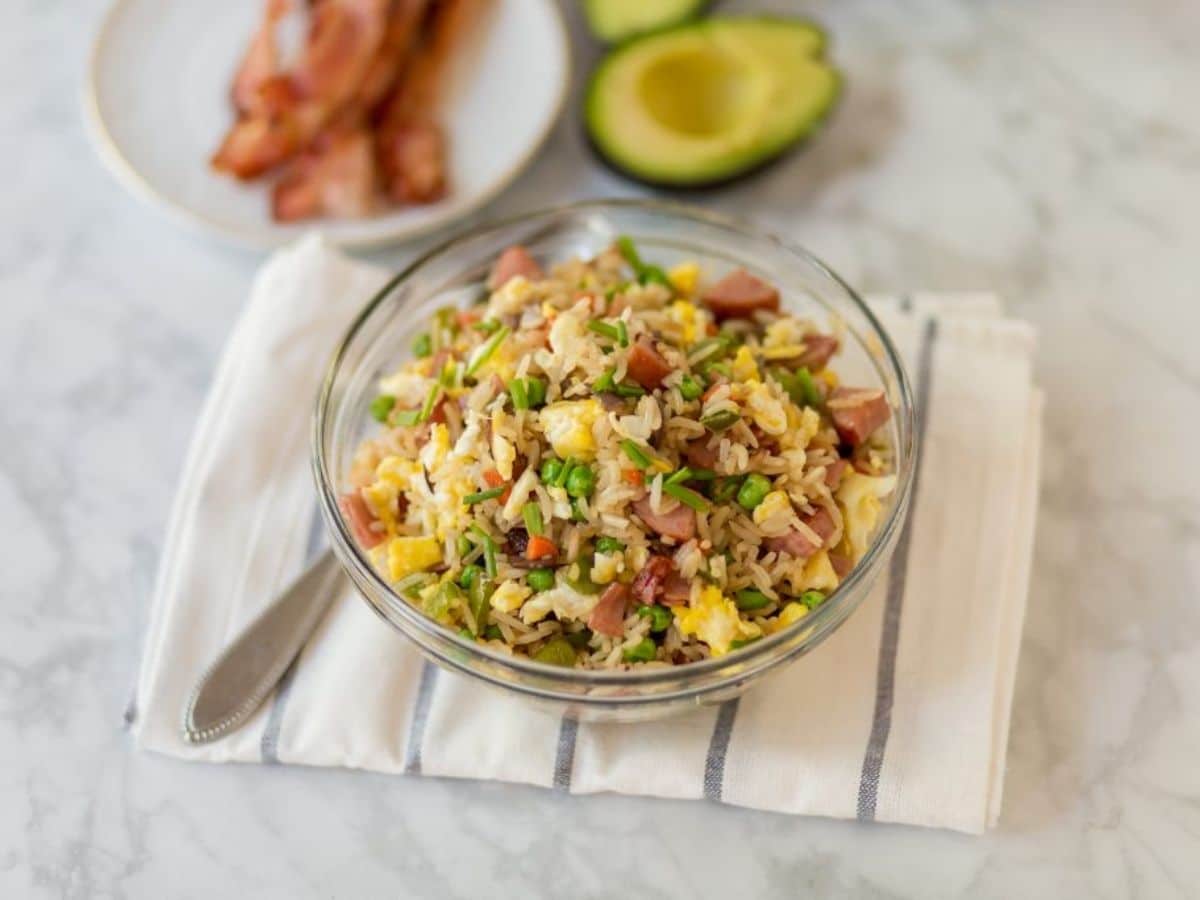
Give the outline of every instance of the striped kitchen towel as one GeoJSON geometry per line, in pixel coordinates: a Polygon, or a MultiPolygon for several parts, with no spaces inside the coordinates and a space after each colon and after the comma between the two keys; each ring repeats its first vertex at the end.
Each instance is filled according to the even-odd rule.
{"type": "Polygon", "coordinates": [[[264,267],[220,365],[191,445],[169,526],[131,718],[138,746],[193,760],[308,764],[526,783],[582,794],[601,791],[710,800],[775,811],[982,831],[999,816],[1012,694],[1028,584],[1037,495],[1041,397],[1032,380],[1033,329],[1005,317],[995,297],[929,295],[873,300],[907,362],[918,401],[923,448],[910,522],[871,597],[823,646],[736,700],[656,723],[601,725],[556,719],[432,666],[349,592],[335,604],[278,691],[249,725],[219,742],[198,747],[183,742],[180,729],[184,700],[209,661],[325,543],[309,470],[307,439],[312,400],[331,347],[361,304],[387,277],[382,270],[349,260],[314,237],[274,255],[264,267]]]}

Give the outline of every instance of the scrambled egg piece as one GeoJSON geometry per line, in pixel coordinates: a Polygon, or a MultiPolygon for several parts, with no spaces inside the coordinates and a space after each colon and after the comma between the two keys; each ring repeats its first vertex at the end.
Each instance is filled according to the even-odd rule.
{"type": "MultiPolygon", "coordinates": [[[[788,420],[787,405],[773,395],[767,385],[752,379],[748,383],[750,388],[744,403],[755,423],[765,432],[772,435],[783,435],[788,429],[788,420]]],[[[736,371],[737,362],[735,359],[735,376],[740,377],[736,371]]]]}
{"type": "Polygon", "coordinates": [[[770,491],[753,511],[753,520],[768,536],[779,536],[785,534],[791,526],[791,522],[794,517],[794,511],[787,493],[781,490],[770,491]]]}
{"type": "Polygon", "coordinates": [[[599,600],[599,595],[586,595],[578,592],[564,584],[560,584],[553,589],[539,593],[527,600],[521,608],[521,619],[527,624],[532,624],[546,617],[550,612],[554,612],[558,619],[563,621],[572,620],[587,620],[599,600]]]}
{"type": "Polygon", "coordinates": [[[796,565],[789,573],[788,578],[793,592],[798,594],[808,590],[818,590],[828,594],[838,587],[840,580],[826,551],[822,550],[812,556],[801,565],[796,565]]]}
{"type": "Polygon", "coordinates": [[[603,410],[598,401],[590,399],[581,401],[566,401],[554,403],[542,409],[539,414],[540,423],[546,438],[560,458],[565,459],[569,456],[588,461],[595,457],[596,445],[591,429],[603,410]]]}
{"type": "Polygon", "coordinates": [[[618,551],[614,553],[595,553],[590,576],[591,580],[597,584],[607,584],[613,581],[624,568],[624,554],[618,551]]]}
{"type": "Polygon", "coordinates": [[[516,451],[511,441],[500,434],[500,430],[505,426],[506,416],[503,410],[499,410],[493,415],[492,432],[492,443],[491,450],[496,469],[505,482],[513,478],[513,468],[516,457],[516,451]]]}
{"type": "Polygon", "coordinates": [[[842,509],[846,541],[853,557],[857,562],[868,547],[882,509],[882,499],[894,492],[896,476],[867,476],[855,471],[848,471],[843,477],[835,496],[842,509]]]}
{"type": "Polygon", "coordinates": [[[802,344],[805,331],[804,326],[793,317],[787,316],[774,321],[766,327],[763,340],[763,347],[768,349],[789,348],[789,355],[798,355],[790,352],[794,345],[802,344]]]}
{"type": "Polygon", "coordinates": [[[493,293],[488,304],[488,318],[499,318],[506,314],[516,314],[521,312],[530,300],[533,294],[533,284],[523,276],[518,275],[509,279],[502,287],[493,293]]]}
{"type": "Polygon", "coordinates": [[[532,589],[522,584],[512,581],[505,581],[498,586],[490,598],[490,604],[493,608],[510,614],[520,608],[527,598],[533,594],[532,589]]]}
{"type": "Polygon", "coordinates": [[[738,349],[732,362],[732,371],[735,378],[742,381],[758,380],[759,374],[758,368],[750,349],[743,345],[738,349]]]}
{"type": "Polygon", "coordinates": [[[434,537],[395,537],[387,544],[387,554],[389,573],[392,580],[399,580],[413,573],[425,570],[441,561],[442,557],[441,545],[434,537]]]}
{"type": "Polygon", "coordinates": [[[684,295],[692,295],[695,291],[699,280],[700,268],[696,262],[685,262],[672,267],[668,273],[668,279],[677,292],[684,295]]]}
{"type": "Polygon", "coordinates": [[[430,381],[418,374],[405,370],[379,380],[380,393],[395,397],[397,408],[408,408],[422,405],[428,393],[430,381]]]}
{"type": "Polygon", "coordinates": [[[428,472],[434,472],[445,460],[450,451],[451,444],[448,429],[443,423],[433,423],[428,441],[421,449],[419,453],[419,460],[428,472]]]}
{"type": "Polygon", "coordinates": [[[743,621],[733,600],[724,597],[720,589],[714,586],[706,586],[701,592],[695,604],[676,614],[678,627],[683,634],[695,636],[709,645],[713,656],[721,656],[728,652],[733,641],[761,636],[763,630],[756,624],[743,621]]]}
{"type": "Polygon", "coordinates": [[[667,311],[670,319],[680,325],[682,333],[682,339],[685,344],[695,343],[698,333],[697,318],[697,308],[691,303],[685,300],[677,300],[670,305],[667,311]]]}

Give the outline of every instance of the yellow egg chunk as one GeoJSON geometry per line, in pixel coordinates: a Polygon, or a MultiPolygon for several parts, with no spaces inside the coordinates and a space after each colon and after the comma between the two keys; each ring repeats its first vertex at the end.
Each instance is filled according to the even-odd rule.
{"type": "Polygon", "coordinates": [[[539,411],[539,420],[546,439],[560,458],[573,457],[584,460],[590,460],[595,457],[596,445],[591,428],[602,411],[600,404],[594,400],[580,401],[565,401],[552,404],[539,411]]]}
{"type": "Polygon", "coordinates": [[[399,580],[413,573],[425,570],[441,561],[442,557],[442,547],[434,537],[395,537],[387,545],[388,564],[390,577],[394,580],[399,580]]]}
{"type": "Polygon", "coordinates": [[[710,647],[713,656],[721,656],[728,652],[733,641],[760,636],[763,630],[756,624],[743,621],[733,600],[726,598],[716,586],[707,586],[701,592],[694,605],[676,613],[678,627],[683,634],[696,636],[710,647]]]}
{"type": "Polygon", "coordinates": [[[498,586],[491,596],[490,603],[493,608],[506,613],[512,613],[519,609],[526,599],[532,595],[532,589],[520,583],[511,581],[505,581],[498,586]]]}
{"type": "Polygon", "coordinates": [[[808,607],[801,603],[795,602],[791,602],[786,605],[776,620],[776,628],[781,629],[791,625],[805,618],[809,613],[808,607]]]}
{"type": "Polygon", "coordinates": [[[684,262],[672,267],[668,272],[668,279],[677,292],[684,295],[694,295],[699,280],[700,268],[696,262],[684,262]]]}
{"type": "Polygon", "coordinates": [[[759,372],[753,354],[749,348],[743,345],[738,350],[732,363],[732,370],[735,378],[745,381],[759,378],[759,372]]]}
{"type": "Polygon", "coordinates": [[[801,565],[797,565],[788,576],[792,589],[796,593],[801,593],[808,590],[816,590],[828,593],[836,589],[840,581],[827,552],[823,550],[813,555],[801,565]]]}

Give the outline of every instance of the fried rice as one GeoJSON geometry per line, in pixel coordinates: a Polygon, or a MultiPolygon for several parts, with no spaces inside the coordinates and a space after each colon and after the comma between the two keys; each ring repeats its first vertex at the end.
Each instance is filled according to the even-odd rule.
{"type": "Polygon", "coordinates": [[[523,247],[510,247],[496,262],[485,294],[470,309],[441,308],[413,345],[413,358],[382,380],[370,410],[381,430],[358,447],[339,506],[353,535],[383,578],[425,614],[469,640],[553,665],[608,669],[682,664],[730,652],[801,621],[830,596],[866,551],[896,482],[886,425],[891,411],[882,389],[841,386],[832,366],[842,338],[782,309],[777,289],[741,268],[703,285],[697,262],[664,270],[641,259],[633,243],[623,238],[592,260],[570,259],[545,270],[523,247]]]}

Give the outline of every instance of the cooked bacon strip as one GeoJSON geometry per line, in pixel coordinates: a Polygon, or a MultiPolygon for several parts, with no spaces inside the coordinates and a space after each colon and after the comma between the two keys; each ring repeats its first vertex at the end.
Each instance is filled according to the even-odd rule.
{"type": "Polygon", "coordinates": [[[390,0],[318,0],[311,8],[309,34],[300,60],[293,70],[273,76],[259,87],[260,101],[265,90],[269,109],[241,118],[232,128],[211,161],[214,167],[243,179],[254,178],[299,153],[316,137],[324,125],[356,94],[384,38],[390,7],[390,0]]]}
{"type": "Polygon", "coordinates": [[[649,498],[645,497],[633,503],[634,510],[647,526],[659,534],[681,542],[689,540],[694,537],[696,529],[696,513],[689,507],[680,503],[669,513],[656,513],[652,510],[649,498]]]}
{"type": "Polygon", "coordinates": [[[633,595],[641,602],[648,605],[653,604],[665,581],[673,571],[673,563],[670,557],[659,555],[651,555],[644,566],[635,577],[630,587],[633,595]]]}
{"type": "Polygon", "coordinates": [[[338,502],[339,508],[345,517],[356,540],[363,549],[370,549],[376,546],[384,540],[384,536],[381,532],[375,531],[372,527],[376,520],[371,513],[361,495],[357,492],[350,492],[340,496],[338,502]]]}
{"type": "Polygon", "coordinates": [[[383,40],[358,89],[353,101],[358,110],[369,112],[375,109],[387,96],[394,86],[418,41],[422,25],[431,4],[429,0],[392,0],[392,8],[383,40]]]}
{"type": "Polygon", "coordinates": [[[593,631],[610,636],[620,636],[624,629],[624,621],[629,595],[629,587],[616,581],[607,587],[589,616],[588,625],[593,631]]]}
{"type": "Polygon", "coordinates": [[[316,145],[292,162],[272,192],[272,215],[279,222],[291,222],[319,216],[346,218],[365,216],[373,210],[377,179],[370,137],[363,128],[339,133],[323,134],[316,145]]]}
{"type": "Polygon", "coordinates": [[[664,379],[673,369],[649,339],[639,338],[629,350],[627,365],[629,375],[646,390],[652,390],[659,387],[664,379]]]}
{"type": "Polygon", "coordinates": [[[238,113],[248,115],[265,110],[264,100],[269,93],[265,88],[282,73],[281,56],[278,40],[277,31],[281,23],[293,10],[290,0],[267,0],[261,26],[255,34],[235,75],[230,94],[235,109],[238,113]]]}
{"type": "Polygon", "coordinates": [[[780,293],[771,285],[752,275],[744,269],[740,268],[728,274],[703,292],[701,299],[719,321],[730,318],[748,318],[757,310],[779,310],[780,293]]]}
{"type": "Polygon", "coordinates": [[[442,0],[435,11],[426,37],[403,72],[394,91],[385,103],[377,136],[377,152],[389,196],[400,203],[425,203],[439,199],[446,191],[446,153],[444,136],[438,120],[445,71],[453,50],[482,12],[484,0],[442,0]]]}
{"type": "Polygon", "coordinates": [[[890,407],[882,389],[838,387],[830,395],[827,401],[827,407],[840,438],[847,443],[856,446],[864,442],[890,418],[890,407]]]}
{"type": "Polygon", "coordinates": [[[504,250],[497,259],[489,275],[488,284],[489,289],[495,290],[501,287],[514,277],[522,276],[529,280],[537,280],[543,278],[544,274],[542,268],[530,254],[526,248],[520,245],[513,245],[504,250]]]}

